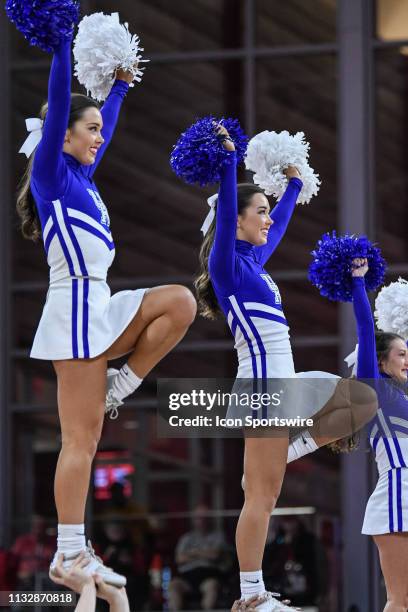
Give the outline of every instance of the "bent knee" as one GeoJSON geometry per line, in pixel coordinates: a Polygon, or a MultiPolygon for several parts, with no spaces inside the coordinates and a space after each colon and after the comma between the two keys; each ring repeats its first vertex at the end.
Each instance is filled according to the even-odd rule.
{"type": "Polygon", "coordinates": [[[191,325],[195,318],[197,310],[197,303],[191,291],[186,287],[179,285],[175,285],[173,288],[172,302],[171,306],[172,318],[175,324],[183,327],[191,325]]]}
{"type": "Polygon", "coordinates": [[[365,425],[371,421],[375,417],[377,413],[378,407],[377,403],[365,406],[359,406],[357,410],[356,420],[358,425],[361,427],[365,425]]]}
{"type": "Polygon", "coordinates": [[[372,387],[365,383],[357,380],[349,380],[349,388],[350,400],[353,405],[361,406],[363,407],[367,406],[374,410],[378,407],[378,400],[376,391],[372,387]]]}

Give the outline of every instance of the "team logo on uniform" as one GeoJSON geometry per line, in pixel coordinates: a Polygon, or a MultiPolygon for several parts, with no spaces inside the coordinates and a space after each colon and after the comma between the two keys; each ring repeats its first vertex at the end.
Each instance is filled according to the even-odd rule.
{"type": "Polygon", "coordinates": [[[281,298],[279,290],[276,284],[270,276],[271,275],[265,274],[260,274],[261,278],[265,281],[269,288],[274,294],[275,298],[275,303],[280,304],[281,304],[281,298]]]}
{"type": "Polygon", "coordinates": [[[88,188],[87,190],[89,194],[92,198],[95,204],[99,210],[101,214],[101,218],[100,223],[110,228],[110,220],[108,212],[106,207],[98,192],[88,188]]]}

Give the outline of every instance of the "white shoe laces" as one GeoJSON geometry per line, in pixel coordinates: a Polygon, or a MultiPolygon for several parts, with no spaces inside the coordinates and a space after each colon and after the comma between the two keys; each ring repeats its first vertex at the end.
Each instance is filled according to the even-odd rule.
{"type": "Polygon", "coordinates": [[[105,569],[109,571],[113,571],[112,569],[106,566],[105,566],[103,561],[100,557],[96,555],[95,550],[94,550],[92,545],[91,540],[88,540],[86,551],[87,556],[96,561],[101,566],[105,569]]]}
{"type": "Polygon", "coordinates": [[[117,419],[119,415],[118,406],[123,405],[123,402],[119,400],[114,396],[113,389],[109,389],[106,396],[106,406],[105,413],[108,414],[110,419],[113,420],[117,419]]]}

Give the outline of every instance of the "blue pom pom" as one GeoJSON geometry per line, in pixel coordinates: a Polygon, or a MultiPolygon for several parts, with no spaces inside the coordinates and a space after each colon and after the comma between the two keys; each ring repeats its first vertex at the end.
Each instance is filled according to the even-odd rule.
{"type": "MultiPolygon", "coordinates": [[[[199,120],[183,133],[174,147],[171,156],[170,163],[174,172],[188,184],[197,183],[202,186],[220,182],[221,177],[221,170],[224,164],[229,164],[234,153],[226,150],[215,133],[214,122],[220,123],[215,117],[209,116],[199,120]]],[[[222,125],[226,128],[235,145],[238,163],[242,162],[245,156],[249,139],[240,127],[238,120],[229,118],[221,121],[222,125]]]]}
{"type": "Polygon", "coordinates": [[[373,291],[383,284],[386,267],[386,263],[381,254],[380,249],[376,247],[364,236],[356,236],[347,234],[339,237],[334,230],[331,235],[326,232],[318,242],[316,249],[312,252],[313,260],[309,268],[309,278],[313,285],[317,287],[321,295],[331,300],[347,302],[352,301],[352,262],[354,258],[367,258],[369,269],[364,278],[367,291],[373,291]]]}
{"type": "Polygon", "coordinates": [[[6,5],[6,12],[9,18],[28,41],[32,45],[40,47],[43,51],[52,52],[57,48],[61,41],[71,38],[74,26],[79,20],[79,0],[7,0],[6,5]]]}

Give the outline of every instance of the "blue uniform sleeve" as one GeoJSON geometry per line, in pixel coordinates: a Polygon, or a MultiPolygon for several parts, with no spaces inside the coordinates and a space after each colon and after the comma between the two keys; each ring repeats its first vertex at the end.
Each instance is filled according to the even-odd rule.
{"type": "Polygon", "coordinates": [[[290,220],[293,214],[298,196],[302,188],[303,184],[301,180],[297,178],[291,178],[283,196],[271,212],[270,217],[274,222],[268,233],[268,240],[266,244],[257,248],[256,252],[259,263],[264,266],[277,247],[284,235],[290,220]]]}
{"type": "Polygon", "coordinates": [[[353,305],[357,328],[358,340],[359,345],[358,350],[357,378],[374,379],[379,378],[379,372],[376,353],[375,330],[373,317],[371,308],[366,291],[364,278],[357,277],[353,277],[352,282],[352,289],[353,305]]]}
{"type": "Polygon", "coordinates": [[[91,178],[98,166],[113,136],[117,123],[121,106],[124,99],[129,89],[129,85],[126,81],[120,80],[116,80],[101,110],[103,122],[102,135],[104,139],[104,142],[98,151],[95,163],[88,167],[88,176],[91,178]]]}
{"type": "Polygon", "coordinates": [[[48,90],[48,109],[43,128],[42,138],[35,152],[32,176],[41,195],[47,199],[54,199],[60,197],[64,194],[67,184],[67,170],[65,161],[63,157],[63,147],[66,130],[68,126],[71,98],[71,40],[66,40],[61,43],[54,53],[49,79],[48,90]]]}
{"type": "Polygon", "coordinates": [[[210,278],[217,286],[218,291],[223,295],[229,296],[236,291],[239,283],[239,274],[235,247],[237,227],[238,210],[237,203],[237,187],[236,152],[232,155],[231,163],[226,164],[222,171],[220,187],[218,196],[216,216],[216,225],[214,241],[209,260],[209,266],[210,278]]]}

